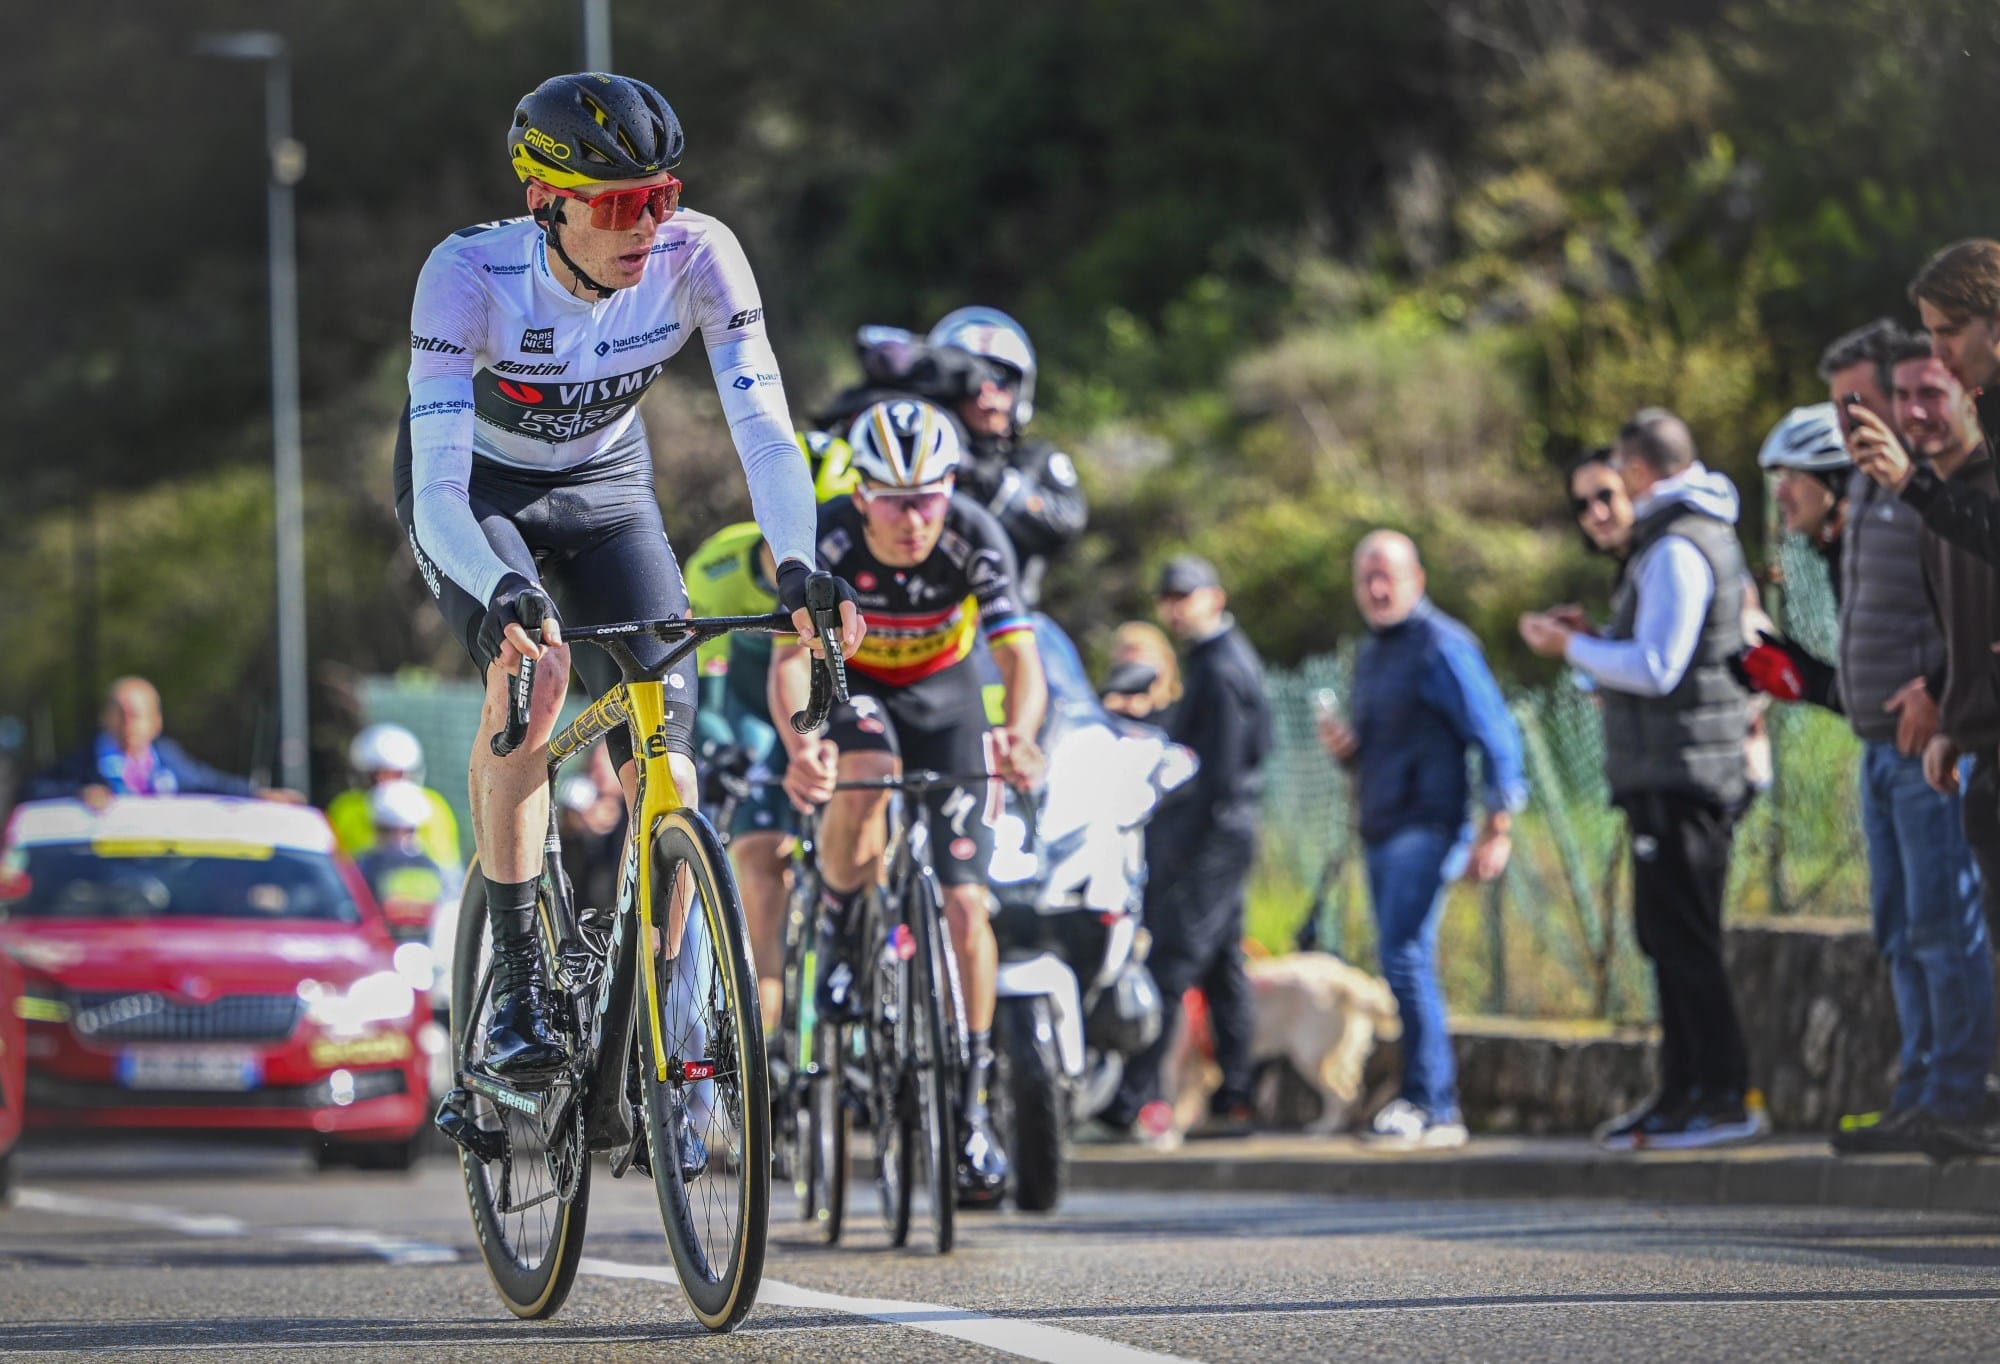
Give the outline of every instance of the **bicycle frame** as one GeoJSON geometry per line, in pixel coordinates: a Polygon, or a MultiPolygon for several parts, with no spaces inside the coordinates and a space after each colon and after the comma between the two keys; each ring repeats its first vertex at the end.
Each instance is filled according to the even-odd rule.
{"type": "MultiPolygon", "coordinates": [[[[621,1055],[607,1061],[602,1046],[606,1010],[622,995],[617,983],[624,964],[622,934],[628,910],[636,904],[640,943],[653,943],[652,858],[645,854],[662,819],[687,806],[671,771],[665,726],[668,713],[665,678],[670,669],[703,643],[737,629],[789,633],[795,628],[784,612],[765,615],[674,619],[569,628],[564,643],[592,643],[613,657],[625,678],[550,739],[548,746],[549,821],[545,845],[552,855],[559,847],[555,785],[563,764],[623,723],[631,737],[637,785],[607,969],[600,986],[590,1042],[605,1080],[624,1062],[621,1055]],[[629,641],[642,634],[674,646],[651,669],[640,666],[629,641]]],[[[492,752],[504,758],[525,740],[536,662],[524,657],[510,682],[508,718],[504,730],[491,738],[492,752]]],[[[833,700],[846,698],[844,667],[836,646],[813,672],[812,694],[807,711],[792,718],[802,731],[818,728],[833,700]]],[[[566,875],[550,876],[550,921],[545,926],[561,964],[564,946],[577,940],[577,923],[566,875]]],[[[655,972],[644,972],[648,1021],[660,1070],[656,1082],[669,1081],[655,972]]],[[[823,635],[838,635],[837,600],[809,601],[823,635]]]]}

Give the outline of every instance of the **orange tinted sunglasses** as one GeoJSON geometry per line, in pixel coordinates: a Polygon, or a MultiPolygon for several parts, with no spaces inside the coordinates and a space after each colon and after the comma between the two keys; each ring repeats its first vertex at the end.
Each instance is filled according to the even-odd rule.
{"type": "Polygon", "coordinates": [[[682,184],[678,179],[670,177],[662,183],[634,188],[604,191],[590,195],[540,182],[552,194],[584,204],[590,211],[590,227],[606,231],[624,231],[634,226],[649,208],[657,224],[664,221],[677,211],[682,184]]]}

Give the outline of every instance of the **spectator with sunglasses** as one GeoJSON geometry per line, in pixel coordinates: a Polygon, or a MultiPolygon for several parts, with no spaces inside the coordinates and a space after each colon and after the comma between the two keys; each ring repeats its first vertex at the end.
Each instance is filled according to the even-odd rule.
{"type": "MultiPolygon", "coordinates": [[[[551,1025],[534,920],[548,810],[545,751],[571,672],[560,621],[600,624],[685,614],[688,598],[662,523],[639,401],[674,353],[699,331],[747,479],[758,524],[776,559],[775,594],[810,638],[803,590],[814,560],[813,482],[798,452],[755,281],[733,234],[718,219],[679,207],[683,127],[657,89],[628,77],[582,72],[548,79],[519,101],[506,138],[513,169],[525,187],[527,217],[462,228],[433,250],[418,279],[410,326],[409,405],[399,428],[394,481],[398,517],[437,606],[486,679],[481,733],[501,729],[507,712],[507,680],[522,656],[545,660],[536,678],[527,743],[504,759],[475,744],[471,759],[472,818],[486,885],[496,975],[483,1064],[515,1085],[545,1084],[566,1061],[562,1035],[551,1025]]],[[[694,759],[695,674],[692,657],[670,675],[665,742],[676,785],[686,794],[698,790],[694,759]]],[[[593,695],[617,683],[616,665],[592,648],[573,661],[593,695]]],[[[634,778],[629,738],[621,728],[611,735],[612,757],[629,792],[634,778]]],[[[656,666],[668,646],[634,635],[630,647],[640,668],[656,666]]],[[[843,634],[852,649],[865,630],[850,601],[843,608],[843,634]]]]}

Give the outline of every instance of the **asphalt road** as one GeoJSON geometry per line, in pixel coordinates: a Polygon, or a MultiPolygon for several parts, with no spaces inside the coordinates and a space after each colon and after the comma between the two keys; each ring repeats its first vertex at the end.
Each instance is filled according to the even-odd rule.
{"type": "Polygon", "coordinates": [[[636,1179],[595,1181],[584,1274],[555,1322],[517,1323],[500,1308],[474,1250],[455,1165],[435,1159],[410,1176],[311,1173],[300,1159],[276,1152],[124,1146],[24,1152],[21,1193],[0,1216],[0,1357],[313,1358],[367,1351],[367,1359],[893,1359],[901,1363],[1021,1358],[1086,1361],[1397,1359],[1927,1359],[2000,1357],[2000,1220],[1973,1216],[1799,1209],[1654,1207],[1611,1203],[1453,1203],[1186,1193],[1081,1195],[1055,1217],[987,1216],[962,1222],[960,1250],[948,1259],[884,1249],[871,1203],[860,1209],[851,1246],[811,1246],[796,1222],[777,1219],[760,1304],[737,1334],[711,1337],[692,1320],[675,1285],[648,1188],[636,1179]]]}

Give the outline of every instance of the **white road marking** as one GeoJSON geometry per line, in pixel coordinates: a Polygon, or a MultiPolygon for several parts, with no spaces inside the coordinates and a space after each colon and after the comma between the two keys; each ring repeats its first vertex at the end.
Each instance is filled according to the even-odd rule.
{"type": "Polygon", "coordinates": [[[461,1257],[457,1249],[363,1229],[336,1227],[257,1227],[231,1216],[191,1213],[154,1205],[114,1201],[27,1188],[15,1194],[18,1207],[70,1217],[122,1221],[161,1227],[193,1238],[252,1237],[309,1244],[348,1247],[374,1254],[393,1264],[423,1264],[456,1263],[461,1257]]]}
{"type": "MultiPolygon", "coordinates": [[[[979,1344],[1008,1354],[1052,1364],[1191,1364],[1181,1357],[1133,1348],[1110,1340],[1033,1322],[994,1317],[942,1304],[850,1297],[813,1290],[767,1278],[760,1287],[759,1301],[774,1306],[857,1316],[979,1344]]],[[[18,1207],[69,1217],[122,1221],[155,1226],[197,1238],[235,1237],[351,1247],[373,1253],[394,1264],[455,1263],[462,1257],[452,1248],[355,1228],[327,1227],[259,1227],[230,1216],[190,1213],[162,1206],[108,1200],[28,1188],[16,1193],[18,1207]]],[[[679,1287],[678,1275],[670,1266],[644,1265],[584,1257],[580,1272],[604,1278],[649,1280],[679,1287]]],[[[167,1347],[181,1352],[240,1349],[237,1343],[214,1342],[167,1347]]],[[[286,1348],[302,1348],[308,1343],[285,1342],[286,1348]]],[[[318,1346],[347,1342],[311,1342],[318,1346]]]]}
{"type": "MultiPolygon", "coordinates": [[[[759,1304],[858,1316],[966,1341],[1023,1358],[1057,1364],[1192,1364],[1182,1357],[1130,1347],[1111,1340],[1028,1321],[994,1317],[960,1308],[920,1302],[850,1297],[809,1289],[767,1278],[760,1284],[759,1304]]],[[[624,1263],[585,1256],[578,1265],[581,1273],[616,1279],[644,1279],[679,1287],[679,1279],[672,1267],[624,1263]]]]}

